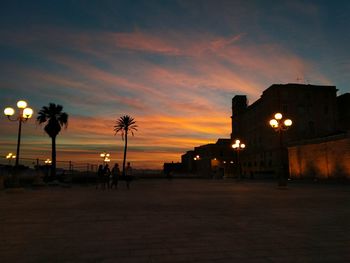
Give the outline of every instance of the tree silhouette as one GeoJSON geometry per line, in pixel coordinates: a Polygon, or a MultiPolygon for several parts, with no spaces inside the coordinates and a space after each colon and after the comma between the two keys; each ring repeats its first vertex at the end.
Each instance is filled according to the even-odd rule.
{"type": "Polygon", "coordinates": [[[122,138],[125,142],[124,149],[124,151],[122,175],[125,176],[125,166],[127,149],[128,137],[128,133],[131,132],[131,133],[134,137],[134,131],[137,131],[137,127],[136,122],[131,116],[126,115],[121,117],[116,121],[116,125],[114,127],[115,134],[118,134],[116,133],[120,132],[122,136],[122,138]]]}
{"type": "Polygon", "coordinates": [[[56,104],[50,102],[49,106],[43,106],[41,110],[38,113],[37,121],[40,125],[46,123],[44,129],[47,134],[51,137],[52,143],[52,155],[51,174],[52,178],[56,179],[56,137],[59,133],[62,127],[67,127],[68,123],[68,113],[62,112],[63,106],[56,104]]]}

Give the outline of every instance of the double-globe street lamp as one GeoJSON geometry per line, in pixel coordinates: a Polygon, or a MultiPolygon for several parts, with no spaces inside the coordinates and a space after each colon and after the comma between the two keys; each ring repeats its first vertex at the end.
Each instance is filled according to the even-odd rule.
{"type": "Polygon", "coordinates": [[[287,180],[285,176],[283,152],[283,135],[282,137],[283,132],[289,129],[292,124],[292,120],[287,118],[284,118],[282,114],[280,113],[275,113],[273,118],[269,121],[270,126],[279,134],[279,138],[280,158],[280,163],[279,180],[278,185],[281,186],[286,186],[287,184],[287,180]]]}
{"type": "Polygon", "coordinates": [[[246,145],[243,143],[238,139],[236,139],[234,144],[232,146],[233,150],[236,151],[237,161],[238,168],[238,172],[239,180],[241,180],[242,171],[241,169],[241,165],[240,161],[239,154],[241,150],[245,149],[246,145]]]}
{"type": "Polygon", "coordinates": [[[110,157],[109,159],[110,155],[110,154],[105,152],[101,152],[103,153],[100,153],[100,157],[103,159],[103,163],[106,164],[108,162],[110,162],[110,157]]]}
{"type": "Polygon", "coordinates": [[[26,122],[30,118],[31,118],[33,114],[33,110],[31,108],[27,107],[27,102],[23,101],[25,100],[21,100],[17,102],[17,106],[19,110],[17,116],[15,116],[14,117],[15,111],[12,107],[9,107],[5,108],[4,113],[10,121],[18,121],[19,125],[18,126],[18,134],[16,155],[15,166],[15,170],[13,174],[12,181],[12,186],[16,188],[19,184],[18,169],[19,163],[20,149],[21,133],[22,123],[26,122]]]}
{"type": "Polygon", "coordinates": [[[15,165],[17,168],[19,164],[20,148],[21,133],[22,123],[26,122],[30,118],[31,118],[33,114],[33,110],[31,108],[27,107],[27,102],[23,101],[25,100],[21,100],[17,102],[17,106],[19,110],[17,116],[14,116],[15,112],[15,110],[11,107],[9,107],[5,108],[4,113],[10,121],[18,121],[19,125],[18,126],[18,136],[17,143],[16,158],[15,165]]]}
{"type": "Polygon", "coordinates": [[[6,159],[9,159],[9,165],[11,165],[11,160],[16,158],[16,154],[15,156],[13,153],[9,153],[6,155],[6,159]]]}

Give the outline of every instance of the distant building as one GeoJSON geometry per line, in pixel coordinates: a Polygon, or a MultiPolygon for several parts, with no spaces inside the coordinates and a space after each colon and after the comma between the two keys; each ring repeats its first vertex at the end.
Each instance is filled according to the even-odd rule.
{"type": "Polygon", "coordinates": [[[164,163],[163,168],[163,172],[167,177],[172,176],[175,172],[176,174],[184,172],[183,164],[176,162],[178,163],[171,162],[173,163],[164,163]]]}
{"type": "Polygon", "coordinates": [[[193,148],[195,149],[187,152],[181,158],[185,169],[190,173],[203,177],[214,178],[220,178],[233,176],[235,165],[235,156],[233,151],[231,147],[231,139],[227,138],[227,139],[220,138],[216,143],[208,144],[193,148]]]}
{"type": "Polygon", "coordinates": [[[182,156],[182,163],[185,170],[191,173],[197,173],[209,177],[215,172],[225,176],[237,176],[238,166],[236,154],[231,147],[237,138],[247,146],[240,154],[241,169],[244,177],[254,178],[261,177],[276,177],[281,168],[283,162],[286,174],[290,169],[292,176],[296,176],[295,159],[305,155],[294,156],[296,147],[303,152],[308,143],[313,144],[315,139],[327,141],[332,141],[336,135],[343,136],[350,128],[350,94],[347,93],[337,97],[337,90],[335,86],[308,85],[302,84],[274,84],[264,91],[259,99],[249,106],[246,95],[235,95],[232,100],[232,128],[231,139],[219,139],[217,143],[204,145],[195,148],[182,156]],[[294,122],[287,131],[283,132],[284,147],[281,152],[278,134],[270,127],[269,122],[278,111],[294,122]],[[289,156],[294,159],[290,168],[288,164],[288,145],[290,149],[289,156]]]}
{"type": "Polygon", "coordinates": [[[247,98],[243,95],[235,96],[232,100],[232,129],[231,140],[238,138],[244,142],[247,146],[241,157],[243,174],[266,177],[267,176],[275,176],[279,168],[282,160],[286,166],[287,171],[288,157],[287,147],[280,151],[279,137],[269,125],[269,120],[273,117],[276,112],[280,112],[286,117],[292,120],[293,124],[288,131],[283,133],[285,146],[296,141],[321,137],[336,133],[338,129],[337,99],[336,94],[337,91],[335,86],[326,86],[295,84],[274,84],[264,91],[261,97],[250,106],[247,105],[247,98]]]}

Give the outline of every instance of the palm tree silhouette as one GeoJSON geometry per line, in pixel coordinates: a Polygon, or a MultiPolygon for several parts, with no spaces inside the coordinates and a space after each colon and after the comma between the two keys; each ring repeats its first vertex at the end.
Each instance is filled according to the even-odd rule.
{"type": "Polygon", "coordinates": [[[127,149],[128,135],[129,131],[134,137],[134,131],[137,131],[137,127],[136,122],[131,116],[126,115],[121,117],[116,121],[116,125],[114,127],[115,134],[118,134],[116,133],[121,132],[122,137],[123,141],[125,136],[124,155],[123,160],[123,164],[122,175],[125,176],[125,166],[127,149]]]}
{"type": "Polygon", "coordinates": [[[56,177],[56,137],[59,133],[61,131],[61,127],[67,127],[68,123],[68,113],[62,112],[63,106],[57,104],[57,105],[53,103],[49,103],[49,106],[43,106],[41,110],[38,113],[37,122],[40,124],[46,123],[44,129],[47,134],[51,137],[52,143],[52,152],[51,175],[54,180],[56,177]]]}

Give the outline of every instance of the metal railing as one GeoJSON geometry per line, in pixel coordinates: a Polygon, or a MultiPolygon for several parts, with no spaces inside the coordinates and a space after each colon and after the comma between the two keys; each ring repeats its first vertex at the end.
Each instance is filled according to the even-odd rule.
{"type": "MultiPolygon", "coordinates": [[[[56,166],[57,170],[65,171],[70,172],[74,171],[85,172],[96,172],[98,166],[99,165],[85,162],[62,161],[57,161],[56,166]]],[[[40,166],[47,166],[51,165],[44,162],[47,160],[36,158],[21,158],[20,161],[20,165],[28,168],[33,169],[40,166]]],[[[14,166],[15,163],[13,159],[7,159],[4,157],[0,157],[0,165],[10,166],[14,166]]]]}

